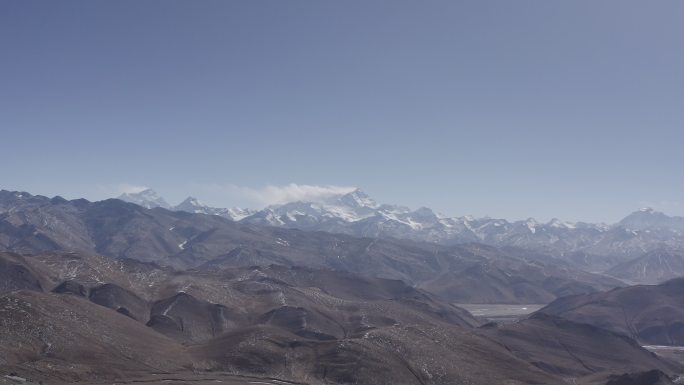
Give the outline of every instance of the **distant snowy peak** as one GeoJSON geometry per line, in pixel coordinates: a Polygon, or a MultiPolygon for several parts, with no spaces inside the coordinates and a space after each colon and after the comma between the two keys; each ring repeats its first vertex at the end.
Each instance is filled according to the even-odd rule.
{"type": "Polygon", "coordinates": [[[232,208],[224,209],[225,211],[220,215],[226,217],[235,221],[239,221],[256,213],[256,210],[239,208],[237,207],[232,208]]]}
{"type": "Polygon", "coordinates": [[[188,197],[178,205],[172,208],[173,210],[210,215],[218,215],[230,219],[234,221],[238,221],[255,213],[253,210],[237,208],[219,208],[211,207],[203,203],[196,198],[192,197],[188,197]]]}
{"type": "Polygon", "coordinates": [[[556,218],[553,218],[547,225],[554,228],[569,229],[573,229],[577,227],[577,224],[575,223],[570,222],[562,221],[556,218]]]}
{"type": "Polygon", "coordinates": [[[672,216],[672,217],[651,208],[641,208],[641,209],[632,213],[620,221],[617,225],[631,230],[666,229],[671,229],[679,231],[684,231],[684,217],[672,216]]]}
{"type": "Polygon", "coordinates": [[[275,226],[348,233],[366,236],[376,236],[387,235],[399,237],[407,236],[414,232],[434,232],[434,237],[443,238],[440,232],[456,227],[452,220],[439,216],[429,208],[422,207],[414,211],[406,207],[386,204],[379,204],[361,190],[357,189],[351,192],[331,197],[319,202],[306,202],[300,201],[271,206],[251,216],[244,219],[245,222],[275,226]]]}
{"type": "Polygon", "coordinates": [[[206,205],[197,198],[190,196],[176,206],[172,206],[165,201],[161,196],[151,189],[147,189],[137,193],[126,193],[119,196],[118,199],[128,202],[136,204],[149,209],[159,207],[175,211],[180,211],[194,213],[198,214],[215,215],[221,216],[230,219],[234,221],[238,221],[255,214],[256,210],[237,208],[217,208],[206,205]]]}
{"type": "Polygon", "coordinates": [[[118,199],[128,202],[136,204],[149,209],[159,207],[167,209],[170,209],[171,207],[167,202],[152,189],[146,189],[139,192],[133,193],[125,193],[120,195],[118,199]]]}
{"type": "Polygon", "coordinates": [[[269,222],[273,225],[294,224],[298,222],[309,224],[329,221],[356,222],[377,215],[377,211],[380,206],[366,194],[357,188],[356,190],[348,193],[333,196],[321,201],[317,202],[296,201],[283,204],[269,206],[268,208],[264,209],[264,213],[253,218],[247,218],[252,222],[269,222]]]}
{"type": "Polygon", "coordinates": [[[182,202],[178,205],[172,208],[173,210],[194,213],[212,215],[222,215],[227,209],[220,208],[216,208],[208,206],[203,203],[196,198],[192,197],[188,197],[182,202]]]}
{"type": "Polygon", "coordinates": [[[189,197],[179,204],[180,205],[175,206],[175,210],[180,211],[192,212],[201,213],[205,213],[204,211],[210,207],[205,205],[197,199],[193,197],[189,197]]]}
{"type": "Polygon", "coordinates": [[[371,198],[365,193],[359,189],[355,189],[355,190],[349,193],[340,196],[335,198],[331,203],[334,205],[344,206],[352,208],[358,208],[377,209],[379,206],[377,202],[371,198]]]}

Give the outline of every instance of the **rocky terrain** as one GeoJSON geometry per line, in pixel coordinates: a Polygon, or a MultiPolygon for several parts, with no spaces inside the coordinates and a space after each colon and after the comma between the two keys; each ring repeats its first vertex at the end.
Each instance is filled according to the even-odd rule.
{"type": "Polygon", "coordinates": [[[210,270],[176,270],[130,259],[115,260],[101,255],[54,252],[34,255],[0,254],[0,261],[24,278],[4,286],[0,298],[0,346],[4,346],[0,372],[43,383],[155,382],[151,376],[184,381],[233,381],[237,383],[360,384],[549,384],[570,380],[580,383],[603,383],[612,375],[639,370],[658,370],[670,377],[684,370],[677,364],[657,358],[626,337],[593,327],[538,316],[514,325],[485,325],[465,311],[401,281],[361,276],[345,272],[281,266],[217,268],[210,270]],[[608,346],[614,352],[604,356],[595,346],[608,346]]]}
{"type": "Polygon", "coordinates": [[[620,288],[604,292],[586,295],[569,296],[555,301],[539,311],[541,313],[557,316],[565,319],[592,325],[633,338],[643,344],[652,345],[670,345],[679,346],[684,345],[684,278],[677,278],[658,285],[642,285],[620,288]]]}
{"type": "MultiPolygon", "coordinates": [[[[666,269],[631,268],[624,253],[609,259],[586,253],[560,254],[548,248],[524,248],[528,243],[484,241],[481,237],[469,242],[429,242],[394,238],[377,233],[369,237],[252,222],[246,219],[236,221],[218,213],[188,212],[141,202],[69,200],[2,191],[0,200],[0,260],[0,347],[0,377],[5,383],[22,378],[34,383],[177,383],[355,384],[597,384],[634,382],[667,383],[684,372],[675,355],[655,355],[638,344],[678,344],[684,306],[680,279],[657,286],[625,287],[635,271],[648,272],[638,279],[664,279],[666,269]],[[552,303],[530,316],[496,325],[475,317],[453,303],[540,304],[552,303]],[[592,265],[615,264],[609,275],[590,272],[592,265]]],[[[373,202],[358,192],[337,199],[358,211],[341,213],[338,205],[325,208],[340,215],[361,215],[373,202]]],[[[651,251],[642,258],[648,266],[674,264],[676,253],[651,251]]],[[[629,220],[629,226],[651,228],[651,212],[644,211],[629,220]]],[[[530,234],[544,233],[543,226],[526,226],[530,234]]],[[[581,231],[599,231],[590,225],[581,231]]],[[[607,232],[625,231],[612,226],[607,232]]],[[[188,199],[185,208],[197,204],[188,199]]]]}
{"type": "Polygon", "coordinates": [[[572,321],[541,312],[537,312],[530,317],[519,322],[496,326],[483,327],[482,332],[492,336],[501,342],[517,356],[534,362],[546,371],[570,379],[607,371],[605,370],[621,372],[659,370],[668,373],[678,370],[678,364],[666,362],[639,346],[637,342],[620,334],[591,325],[572,321]]]}
{"type": "Polygon", "coordinates": [[[665,248],[659,248],[646,253],[642,256],[616,265],[605,273],[627,282],[634,283],[657,284],[678,277],[684,276],[684,251],[665,248]]]}
{"type": "MultiPolygon", "coordinates": [[[[235,221],[217,213],[190,212],[113,199],[99,202],[53,198],[3,191],[0,195],[0,263],[0,311],[3,324],[0,343],[14,347],[3,352],[0,371],[36,381],[70,382],[149,381],[154,373],[201,381],[243,381],[235,375],[271,382],[314,384],[444,384],[544,384],[562,382],[594,384],[628,380],[656,371],[658,380],[672,378],[683,371],[679,364],[652,354],[637,344],[677,344],[682,304],[676,280],[657,286],[624,287],[634,271],[650,272],[639,279],[663,279],[665,269],[621,268],[630,264],[621,254],[609,275],[589,272],[589,267],[610,260],[587,254],[558,255],[544,248],[527,249],[514,242],[476,242],[438,243],[393,238],[379,234],[364,238],[349,234],[298,229],[245,220],[235,221]],[[452,303],[549,303],[553,303],[522,321],[488,325],[452,303]],[[617,353],[605,354],[602,347],[617,353]]],[[[374,203],[357,192],[341,199],[361,212],[374,203]]],[[[667,254],[654,251],[641,258],[651,262],[667,254]]],[[[651,226],[631,219],[630,226],[651,226]]],[[[675,252],[664,260],[674,264],[675,252]]],[[[648,219],[652,213],[637,214],[648,219]]]]}

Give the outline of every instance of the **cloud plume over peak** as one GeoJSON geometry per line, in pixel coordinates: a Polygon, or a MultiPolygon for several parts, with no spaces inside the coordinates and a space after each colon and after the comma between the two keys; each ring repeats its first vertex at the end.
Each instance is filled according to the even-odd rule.
{"type": "Polygon", "coordinates": [[[139,193],[148,189],[150,189],[149,188],[145,186],[141,186],[124,183],[117,186],[117,190],[122,194],[127,193],[125,194],[130,194],[139,193]]]}
{"type": "Polygon", "coordinates": [[[317,202],[354,191],[354,187],[335,186],[329,185],[324,186],[310,185],[302,185],[291,183],[283,186],[278,186],[270,185],[260,189],[242,189],[246,192],[253,196],[263,204],[269,205],[272,204],[280,204],[295,201],[308,201],[317,202]]]}
{"type": "Polygon", "coordinates": [[[356,187],[347,186],[325,185],[315,185],[291,183],[284,185],[269,185],[259,188],[240,186],[232,184],[224,185],[209,185],[201,186],[201,189],[217,198],[221,194],[221,200],[228,200],[234,202],[238,202],[242,205],[250,207],[262,207],[296,201],[302,201],[321,202],[327,199],[354,191],[356,187]]]}

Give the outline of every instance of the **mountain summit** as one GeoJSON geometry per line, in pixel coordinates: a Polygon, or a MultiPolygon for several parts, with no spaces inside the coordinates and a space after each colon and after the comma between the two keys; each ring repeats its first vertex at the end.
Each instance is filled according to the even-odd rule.
{"type": "Polygon", "coordinates": [[[663,213],[650,208],[643,208],[630,214],[619,222],[620,226],[633,230],[662,229],[672,229],[680,231],[684,231],[684,217],[673,216],[669,216],[663,213]]]}
{"type": "Polygon", "coordinates": [[[344,194],[343,194],[334,198],[334,202],[341,205],[345,205],[349,207],[360,208],[369,208],[374,209],[378,208],[378,203],[360,189],[356,188],[354,191],[344,194]]]}
{"type": "Polygon", "coordinates": [[[182,211],[196,213],[203,213],[207,214],[207,209],[211,209],[196,198],[190,196],[178,205],[173,208],[177,211],[182,211]]]}
{"type": "Polygon", "coordinates": [[[219,208],[211,207],[203,203],[196,198],[190,196],[178,205],[172,208],[175,211],[182,211],[186,212],[221,216],[236,221],[238,221],[255,213],[255,211],[249,209],[233,208],[219,208]]]}
{"type": "Polygon", "coordinates": [[[167,209],[171,209],[171,205],[170,205],[158,194],[153,190],[148,188],[139,192],[133,193],[125,193],[120,195],[118,199],[128,202],[136,204],[149,209],[151,208],[160,207],[167,209]]]}

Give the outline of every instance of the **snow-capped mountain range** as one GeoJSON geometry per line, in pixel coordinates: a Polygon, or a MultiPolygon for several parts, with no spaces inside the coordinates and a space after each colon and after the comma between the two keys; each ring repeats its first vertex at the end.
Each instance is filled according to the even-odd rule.
{"type": "Polygon", "coordinates": [[[170,210],[211,215],[218,215],[236,221],[240,220],[256,213],[256,210],[236,208],[217,208],[206,205],[194,197],[189,197],[179,204],[175,206],[171,205],[155,191],[151,189],[146,189],[136,193],[125,193],[120,195],[117,199],[136,204],[149,209],[159,207],[170,210]]]}
{"type": "Polygon", "coordinates": [[[463,217],[444,217],[425,207],[414,210],[399,205],[379,204],[360,189],[316,202],[295,201],[258,210],[234,208],[211,208],[191,196],[177,206],[171,206],[151,189],[135,194],[124,194],[118,198],[146,207],[161,207],[173,210],[220,216],[245,223],[317,231],[321,231],[367,237],[389,237],[444,244],[481,243],[502,247],[517,247],[555,255],[570,255],[574,258],[584,258],[587,265],[593,265],[590,255],[602,255],[637,256],[659,247],[683,248],[684,244],[684,217],[674,217],[646,208],[635,212],[613,225],[578,222],[565,222],[555,218],[547,222],[540,222],[532,218],[519,221],[509,221],[504,219],[463,217]]]}
{"type": "Polygon", "coordinates": [[[181,211],[211,215],[217,215],[228,218],[232,220],[237,221],[254,214],[255,210],[236,208],[216,208],[207,206],[196,198],[192,197],[188,197],[178,205],[173,208],[176,211],[181,211]]]}

